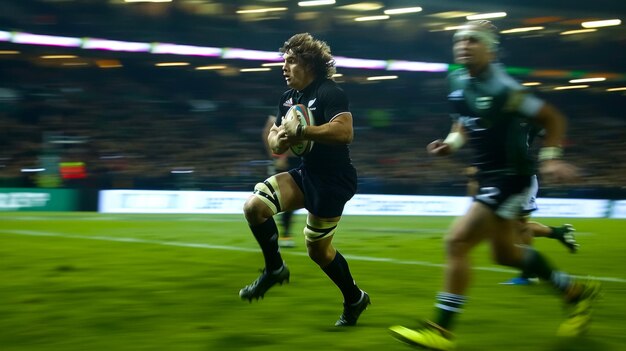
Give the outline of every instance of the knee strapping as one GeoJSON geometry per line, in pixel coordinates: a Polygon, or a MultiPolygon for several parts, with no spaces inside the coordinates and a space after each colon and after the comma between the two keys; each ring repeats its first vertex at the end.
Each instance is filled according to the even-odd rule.
{"type": "Polygon", "coordinates": [[[282,212],[280,201],[281,195],[275,176],[272,176],[264,181],[255,185],[253,194],[264,202],[271,210],[275,214],[282,212]]]}
{"type": "Polygon", "coordinates": [[[335,232],[337,227],[338,221],[328,221],[318,220],[307,218],[307,224],[303,231],[307,241],[316,241],[332,236],[335,232]]]}

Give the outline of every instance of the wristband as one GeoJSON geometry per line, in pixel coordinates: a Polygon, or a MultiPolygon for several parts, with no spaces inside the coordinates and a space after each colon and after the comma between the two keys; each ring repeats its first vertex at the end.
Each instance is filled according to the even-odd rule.
{"type": "Polygon", "coordinates": [[[464,139],[462,135],[458,132],[451,132],[453,133],[449,133],[445,140],[443,141],[444,143],[449,145],[450,149],[453,151],[455,151],[462,147],[464,143],[464,139]]]}
{"type": "Polygon", "coordinates": [[[538,157],[539,161],[543,161],[556,159],[560,159],[563,155],[563,151],[561,147],[543,147],[539,150],[539,154],[538,157]]]}

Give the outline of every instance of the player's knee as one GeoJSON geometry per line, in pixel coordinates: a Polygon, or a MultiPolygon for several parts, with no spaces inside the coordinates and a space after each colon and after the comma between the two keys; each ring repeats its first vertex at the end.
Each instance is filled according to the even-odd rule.
{"type": "Polygon", "coordinates": [[[260,214],[265,217],[270,217],[282,211],[281,200],[281,196],[277,180],[275,176],[272,176],[264,181],[256,184],[254,188],[253,194],[244,205],[244,211],[247,219],[249,215],[253,217],[260,214]]]}
{"type": "Polygon", "coordinates": [[[250,196],[244,204],[243,209],[244,215],[247,221],[254,224],[262,223],[268,218],[272,216],[271,212],[264,203],[254,196],[250,196]]]}
{"type": "Polygon", "coordinates": [[[456,235],[449,235],[445,237],[444,242],[447,254],[452,257],[456,257],[464,255],[468,253],[470,249],[470,245],[463,239],[456,235]]]}
{"type": "Polygon", "coordinates": [[[327,247],[313,246],[307,245],[307,250],[308,254],[312,261],[313,261],[320,266],[323,267],[329,264],[333,260],[334,256],[334,251],[330,245],[327,247]]]}

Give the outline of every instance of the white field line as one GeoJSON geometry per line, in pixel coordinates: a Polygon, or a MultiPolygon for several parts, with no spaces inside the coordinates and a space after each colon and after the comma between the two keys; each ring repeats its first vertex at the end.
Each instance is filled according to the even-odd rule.
{"type": "MultiPolygon", "coordinates": [[[[25,230],[1,230],[0,233],[33,236],[57,237],[61,238],[80,239],[116,242],[147,244],[167,246],[223,250],[243,252],[259,252],[260,249],[232,246],[169,241],[150,240],[125,237],[70,235],[61,233],[25,230]]],[[[392,258],[380,258],[367,256],[349,255],[344,255],[347,259],[370,262],[382,262],[405,265],[412,265],[443,268],[446,264],[435,263],[424,261],[400,260],[392,258]]],[[[518,273],[517,270],[495,267],[473,267],[474,270],[506,273],[513,274],[518,273]]],[[[609,282],[626,283],[626,279],[614,277],[593,277],[598,280],[609,282]]],[[[297,256],[307,256],[305,252],[281,251],[281,254],[297,256]]]]}

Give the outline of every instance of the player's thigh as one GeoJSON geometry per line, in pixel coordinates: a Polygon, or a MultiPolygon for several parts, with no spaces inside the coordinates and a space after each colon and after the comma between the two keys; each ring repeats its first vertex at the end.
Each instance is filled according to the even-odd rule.
{"type": "Polygon", "coordinates": [[[489,209],[493,216],[488,233],[494,258],[500,264],[512,265],[519,261],[522,251],[519,246],[525,225],[520,220],[526,206],[531,212],[534,205],[534,195],[536,191],[536,177],[520,175],[518,176],[495,176],[481,180],[481,192],[476,198],[476,202],[480,202],[489,209]],[[533,179],[535,183],[533,188],[533,179]]]}
{"type": "Polygon", "coordinates": [[[281,212],[287,211],[291,211],[303,208],[304,206],[304,195],[302,191],[292,176],[287,172],[283,172],[275,175],[278,186],[280,190],[280,199],[282,210],[281,212]]]}
{"type": "Polygon", "coordinates": [[[470,249],[485,239],[488,238],[496,226],[497,217],[490,208],[479,202],[473,202],[466,214],[456,219],[452,225],[446,237],[447,245],[457,246],[457,249],[470,249]]]}
{"type": "Polygon", "coordinates": [[[532,245],[533,239],[534,239],[532,227],[529,223],[530,214],[523,213],[520,218],[517,222],[518,228],[517,243],[522,245],[526,245],[528,246],[532,245]]]}

